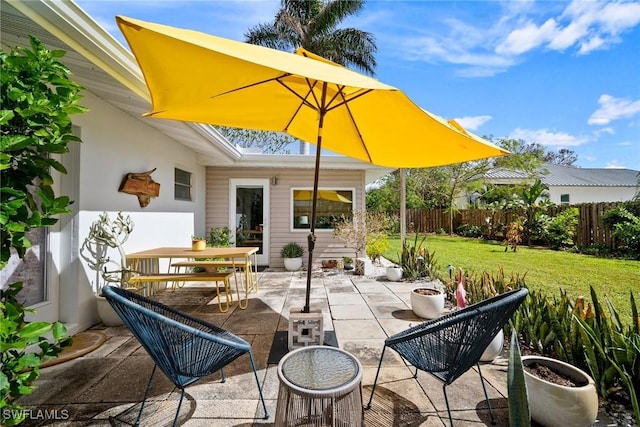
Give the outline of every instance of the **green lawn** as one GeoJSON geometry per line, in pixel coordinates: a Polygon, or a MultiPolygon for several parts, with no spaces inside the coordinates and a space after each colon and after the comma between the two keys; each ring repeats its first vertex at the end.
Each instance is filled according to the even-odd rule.
{"type": "MultiPolygon", "coordinates": [[[[510,276],[511,272],[525,273],[527,286],[532,289],[541,289],[558,294],[561,287],[574,297],[583,295],[590,301],[589,287],[593,285],[599,297],[606,294],[620,313],[627,319],[631,319],[631,310],[629,302],[629,293],[633,289],[636,302],[640,305],[640,261],[599,258],[591,256],[539,248],[519,247],[517,252],[504,252],[504,245],[494,242],[458,237],[428,235],[425,241],[430,252],[435,252],[442,278],[449,278],[445,267],[450,264],[468,271],[483,272],[497,272],[499,266],[503,268],[506,276],[510,276]]],[[[390,248],[384,256],[397,263],[401,246],[399,237],[391,237],[390,248]]],[[[414,236],[409,234],[407,241],[413,243],[414,236]]]]}

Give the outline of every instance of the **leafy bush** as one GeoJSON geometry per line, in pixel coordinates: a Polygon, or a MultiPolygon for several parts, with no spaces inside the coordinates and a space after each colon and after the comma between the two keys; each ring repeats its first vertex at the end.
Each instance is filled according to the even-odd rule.
{"type": "Polygon", "coordinates": [[[66,334],[66,327],[58,322],[52,324],[45,322],[25,322],[25,313],[35,313],[35,311],[27,309],[18,301],[17,296],[22,288],[22,281],[10,284],[6,290],[0,290],[0,306],[2,313],[0,320],[0,398],[0,411],[2,415],[0,419],[7,426],[18,424],[25,419],[26,413],[16,401],[20,397],[31,393],[35,387],[33,383],[40,375],[39,367],[43,360],[54,358],[60,353],[63,347],[71,344],[71,338],[64,338],[66,334]],[[49,332],[53,334],[54,343],[51,343],[43,336],[49,332]],[[30,346],[37,345],[41,351],[35,352],[30,346]]]}
{"type": "Polygon", "coordinates": [[[574,207],[564,210],[550,221],[547,227],[546,239],[550,246],[554,248],[570,247],[575,245],[573,239],[575,235],[578,222],[579,210],[574,207]]]}
{"type": "Polygon", "coordinates": [[[415,280],[422,277],[428,277],[434,279],[438,278],[438,265],[435,256],[435,252],[430,252],[424,244],[426,237],[425,235],[418,242],[418,234],[416,234],[413,243],[409,243],[408,239],[403,242],[402,251],[400,255],[400,263],[403,270],[404,277],[410,280],[415,280]]]}
{"type": "Polygon", "coordinates": [[[463,224],[456,229],[456,234],[461,235],[459,236],[474,238],[478,238],[483,236],[483,230],[481,226],[467,224],[463,224]]]}
{"type": "MultiPolygon", "coordinates": [[[[31,244],[27,237],[29,230],[50,226],[58,222],[58,215],[69,212],[70,199],[66,196],[55,197],[52,169],[64,174],[65,168],[54,156],[68,152],[68,142],[81,141],[74,135],[71,115],[88,111],[79,104],[81,87],[68,78],[69,70],[59,60],[65,53],[59,50],[50,51],[38,40],[30,35],[30,48],[14,48],[10,53],[0,52],[0,105],[1,147],[0,162],[1,232],[0,269],[5,267],[13,250],[22,259],[31,244]]],[[[67,332],[61,323],[25,322],[25,313],[31,312],[16,298],[23,284],[16,282],[0,292],[0,367],[0,407],[3,425],[14,425],[23,421],[27,414],[17,402],[18,397],[32,393],[34,381],[39,377],[39,366],[44,359],[57,355],[71,340],[62,339],[67,332]],[[50,332],[54,335],[51,343],[43,336],[50,332]]]]}
{"type": "Polygon", "coordinates": [[[632,213],[623,206],[620,206],[606,211],[603,216],[603,223],[613,231],[613,235],[620,241],[622,247],[636,254],[640,254],[640,218],[632,213]]]}
{"type": "Polygon", "coordinates": [[[375,233],[368,236],[367,240],[366,249],[366,253],[369,258],[374,262],[379,261],[379,258],[387,251],[389,247],[389,243],[387,235],[384,233],[375,233]]]}
{"type": "Polygon", "coordinates": [[[212,228],[209,234],[209,238],[206,242],[212,247],[230,247],[232,243],[231,238],[231,230],[226,226],[224,227],[212,228]]]}

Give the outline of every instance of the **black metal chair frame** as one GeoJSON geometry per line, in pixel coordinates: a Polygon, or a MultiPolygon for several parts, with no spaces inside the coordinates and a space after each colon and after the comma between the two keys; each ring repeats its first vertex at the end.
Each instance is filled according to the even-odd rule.
{"type": "Polygon", "coordinates": [[[420,324],[387,338],[383,348],[367,408],[370,410],[386,347],[393,349],[405,360],[416,368],[414,378],[417,378],[418,370],[428,372],[444,383],[443,390],[451,427],[453,422],[445,388],[476,364],[493,425],[495,421],[489,400],[479,362],[483,352],[498,332],[506,324],[528,294],[528,290],[523,288],[504,293],[420,324]]]}
{"type": "Polygon", "coordinates": [[[103,294],[132,333],[145,349],[155,364],[146,387],[145,394],[135,423],[138,427],[156,368],[160,369],[176,387],[180,389],[181,394],[173,425],[176,426],[186,387],[206,376],[221,370],[221,381],[226,382],[224,367],[239,357],[248,353],[265,414],[264,419],[269,417],[259,380],[250,344],[241,338],[219,327],[130,291],[107,285],[103,290],[103,294]]]}

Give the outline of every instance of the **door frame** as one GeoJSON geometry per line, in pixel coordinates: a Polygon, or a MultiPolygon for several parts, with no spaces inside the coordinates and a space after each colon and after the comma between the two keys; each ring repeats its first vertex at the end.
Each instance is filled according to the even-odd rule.
{"type": "Polygon", "coordinates": [[[236,215],[236,199],[238,187],[262,187],[263,191],[263,237],[262,254],[257,254],[257,263],[268,267],[270,254],[270,179],[266,178],[231,178],[229,181],[229,213],[228,217],[229,227],[235,238],[235,231],[237,226],[236,215]]]}

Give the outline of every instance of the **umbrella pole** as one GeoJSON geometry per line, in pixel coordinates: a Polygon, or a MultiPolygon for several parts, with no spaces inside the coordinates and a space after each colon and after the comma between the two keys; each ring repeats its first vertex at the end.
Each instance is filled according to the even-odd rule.
{"type": "Polygon", "coordinates": [[[315,237],[316,210],[318,191],[319,174],[322,139],[322,132],[325,113],[324,106],[327,85],[326,82],[323,86],[323,90],[320,110],[318,132],[317,137],[315,162],[314,181],[312,199],[312,205],[311,218],[310,233],[308,236],[308,255],[307,277],[306,290],[305,305],[303,309],[304,313],[310,313],[310,299],[313,257],[313,253],[315,245],[316,235],[315,237]]]}

